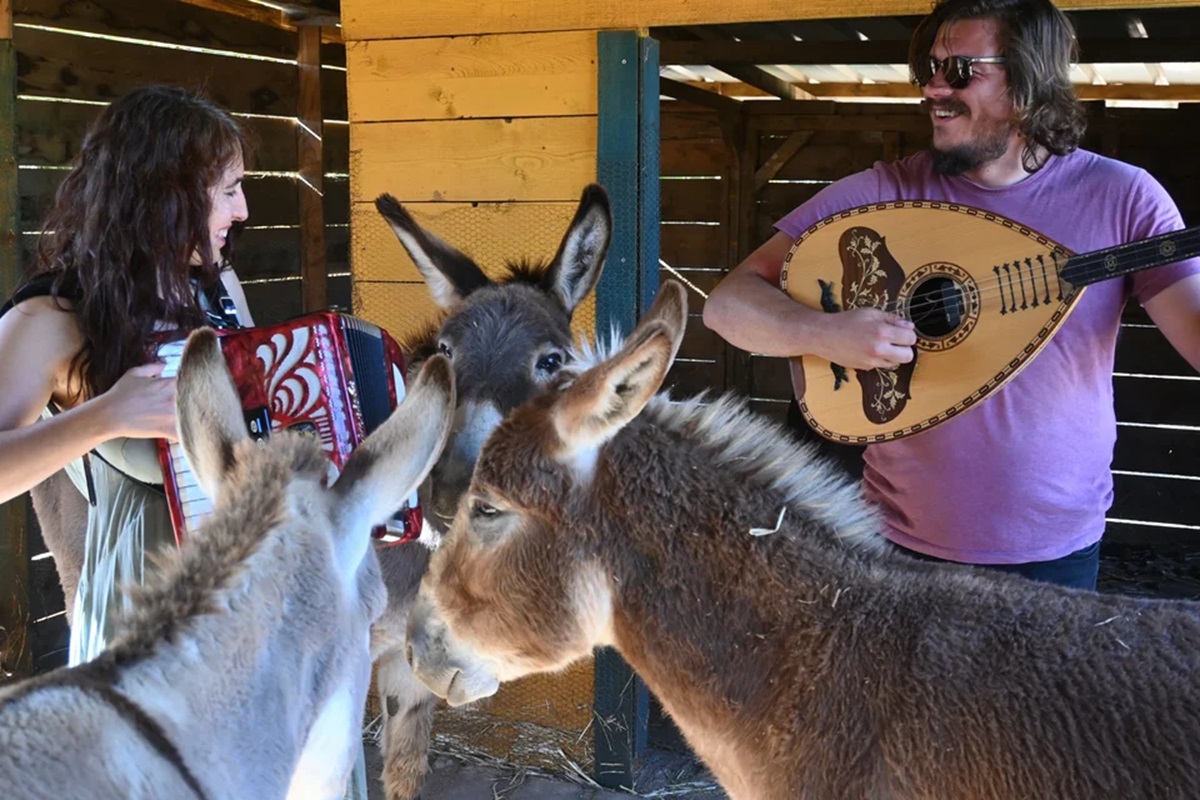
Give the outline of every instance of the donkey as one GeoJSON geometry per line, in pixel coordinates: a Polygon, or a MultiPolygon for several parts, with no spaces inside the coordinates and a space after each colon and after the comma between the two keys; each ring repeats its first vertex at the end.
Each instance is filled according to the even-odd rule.
{"type": "Polygon", "coordinates": [[[553,389],[512,413],[487,440],[453,526],[434,556],[410,619],[410,657],[417,677],[454,705],[471,701],[526,673],[559,669],[602,644],[614,646],[643,678],[733,799],[931,798],[1167,798],[1195,796],[1200,754],[1200,605],[1190,602],[1135,599],[1062,588],[971,568],[921,562],[882,545],[874,513],[851,483],[735,399],[672,402],[656,393],[683,335],[686,302],[678,285],[666,284],[650,314],[616,353],[592,367],[566,370],[553,389]]]}
{"type": "Polygon", "coordinates": [[[395,512],[396,499],[412,492],[430,470],[449,434],[455,401],[452,370],[446,358],[429,359],[395,413],[356,449],[339,477],[330,484],[330,464],[314,438],[282,434],[261,446],[249,439],[238,396],[213,331],[204,328],[190,335],[179,367],[177,405],[181,441],[202,487],[216,500],[213,514],[156,578],[135,592],[133,608],[109,649],[93,661],[7,686],[0,693],[0,784],[9,800],[55,797],[219,799],[341,797],[361,734],[361,713],[370,676],[369,628],[385,608],[385,590],[369,532],[395,512]]]}
{"type": "MultiPolygon", "coordinates": [[[[450,441],[419,493],[428,528],[445,529],[467,484],[483,439],[507,412],[542,390],[554,379],[570,354],[572,313],[597,284],[611,237],[612,219],[606,191],[595,183],[584,188],[578,207],[554,257],[547,264],[509,263],[505,275],[493,282],[471,258],[420,226],[393,196],[382,194],[375,203],[424,278],[434,303],[444,312],[442,321],[401,344],[414,368],[436,351],[452,362],[459,401],[450,441]]],[[[413,677],[403,653],[408,611],[428,564],[430,549],[419,546],[399,546],[378,551],[389,598],[387,611],[372,630],[372,651],[377,656],[376,685],[383,712],[383,782],[388,800],[408,800],[418,795],[425,775],[435,697],[413,677]]]]}

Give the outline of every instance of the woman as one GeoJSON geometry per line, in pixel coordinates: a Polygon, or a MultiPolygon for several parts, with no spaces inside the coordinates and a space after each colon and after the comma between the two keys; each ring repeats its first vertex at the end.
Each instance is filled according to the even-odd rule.
{"type": "Polygon", "coordinates": [[[173,533],[161,487],[154,439],[175,439],[174,380],[159,378],[163,365],[154,358],[158,334],[206,325],[253,325],[238,280],[229,265],[229,230],[248,216],[241,184],[249,149],[245,133],[230,115],[199,94],[174,87],[152,86],[133,91],[107,108],[89,130],[73,167],[58,190],[38,243],[34,273],[0,311],[0,499],[1,503],[32,489],[45,539],[55,557],[72,621],[71,664],[90,659],[106,645],[109,614],[120,586],[142,582],[147,555],[173,543],[173,533]],[[86,533],[71,522],[71,509],[86,510],[86,533]]]}

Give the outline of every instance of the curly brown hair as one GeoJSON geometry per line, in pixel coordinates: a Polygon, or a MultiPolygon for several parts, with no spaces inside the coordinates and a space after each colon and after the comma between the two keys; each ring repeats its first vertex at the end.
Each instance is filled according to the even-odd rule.
{"type": "Polygon", "coordinates": [[[153,332],[163,326],[188,330],[204,322],[192,281],[205,289],[215,285],[230,256],[230,245],[213,254],[208,230],[212,190],[239,156],[249,164],[250,140],[238,121],[199,91],[157,84],[135,90],[108,106],[87,132],[71,170],[59,186],[36,248],[34,278],[52,276],[52,295],[76,317],[85,343],[70,368],[80,378],[79,389],[92,397],[109,389],[128,368],[151,361],[154,348],[153,332]]]}
{"type": "Polygon", "coordinates": [[[917,65],[928,58],[939,30],[946,24],[966,19],[988,19],[997,21],[1001,52],[1004,56],[1010,94],[1016,114],[1016,124],[1026,143],[1022,164],[1032,173],[1045,163],[1039,160],[1039,147],[1054,155],[1066,155],[1077,148],[1086,128],[1085,115],[1069,77],[1070,64],[1078,58],[1078,44],[1072,24],[1064,13],[1047,0],[941,0],[919,24],[910,42],[909,67],[913,75],[918,74],[917,65]]]}

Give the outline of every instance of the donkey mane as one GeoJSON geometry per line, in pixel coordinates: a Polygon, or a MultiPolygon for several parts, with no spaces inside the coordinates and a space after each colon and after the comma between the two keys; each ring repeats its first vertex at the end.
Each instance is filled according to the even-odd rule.
{"type": "MultiPolygon", "coordinates": [[[[874,507],[863,499],[861,489],[810,444],[797,441],[786,427],[750,409],[747,400],[732,392],[717,396],[707,390],[687,399],[672,400],[668,388],[652,397],[641,415],[654,426],[694,443],[713,463],[741,476],[751,483],[781,494],[789,507],[802,510],[802,518],[816,522],[851,547],[876,548],[880,543],[881,518],[874,507]]],[[[606,340],[593,345],[586,342],[572,350],[572,358],[564,370],[559,387],[613,355],[624,345],[623,337],[614,329],[606,340]]]]}
{"type": "Polygon", "coordinates": [[[249,440],[238,443],[233,451],[234,467],[211,516],[185,546],[160,556],[163,562],[161,573],[144,586],[131,589],[135,600],[132,610],[122,618],[122,635],[111,648],[117,660],[126,663],[149,655],[160,641],[171,641],[196,616],[219,612],[221,595],[232,589],[245,572],[246,562],[259,552],[289,513],[287,488],[294,474],[324,474],[328,462],[316,441],[302,435],[285,435],[273,438],[268,448],[249,440]]]}
{"type": "Polygon", "coordinates": [[[518,260],[505,262],[505,272],[499,283],[526,283],[537,287],[546,288],[546,280],[549,274],[550,262],[540,259],[533,259],[523,258],[518,260]]]}

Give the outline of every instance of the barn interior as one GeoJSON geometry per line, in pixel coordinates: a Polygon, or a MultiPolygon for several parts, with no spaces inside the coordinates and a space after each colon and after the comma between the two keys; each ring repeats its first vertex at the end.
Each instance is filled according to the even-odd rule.
{"type": "MultiPolygon", "coordinates": [[[[0,0],[0,214],[6,225],[0,284],[5,296],[25,272],[46,211],[91,121],[108,102],[137,86],[158,80],[203,87],[251,129],[259,145],[245,185],[251,216],[238,233],[236,267],[258,321],[267,323],[321,308],[340,307],[402,335],[435,317],[426,287],[371,203],[382,190],[396,194],[422,223],[485,261],[552,254],[585,181],[638,175],[636,212],[617,214],[633,241],[631,261],[610,257],[600,294],[576,320],[581,336],[635,314],[661,278],[683,279],[691,301],[688,334],[670,379],[677,393],[737,391],[761,412],[786,421],[793,392],[786,361],[737,350],[703,326],[700,315],[707,292],[740,260],[770,236],[777,219],[841,176],[927,148],[930,128],[907,68],[907,42],[927,3],[874,1],[852,18],[836,3],[814,3],[803,19],[780,20],[767,1],[710,13],[674,11],[658,0],[636,11],[545,9],[535,2],[413,4],[371,0],[0,0]],[[624,116],[609,111],[638,105],[637,76],[630,102],[619,70],[641,54],[643,105],[624,116]],[[633,163],[604,155],[633,137],[633,163]],[[631,40],[606,39],[615,29],[631,40]]],[[[1113,465],[1116,488],[1102,552],[1101,591],[1200,600],[1200,379],[1133,304],[1123,318],[1114,380],[1119,431],[1113,465]]],[[[1072,74],[1090,121],[1083,147],[1146,169],[1169,190],[1187,225],[1200,225],[1200,154],[1191,146],[1200,123],[1200,4],[1127,2],[1062,2],[1077,29],[1081,54],[1072,74]]],[[[564,673],[520,681],[465,716],[440,711],[435,735],[443,749],[610,785],[666,792],[672,784],[662,765],[686,749],[657,704],[610,653],[564,673]]],[[[36,674],[65,663],[68,636],[62,593],[29,503],[19,499],[0,508],[0,651],[7,674],[36,674]]],[[[855,471],[860,453],[810,437],[855,471]]]]}

